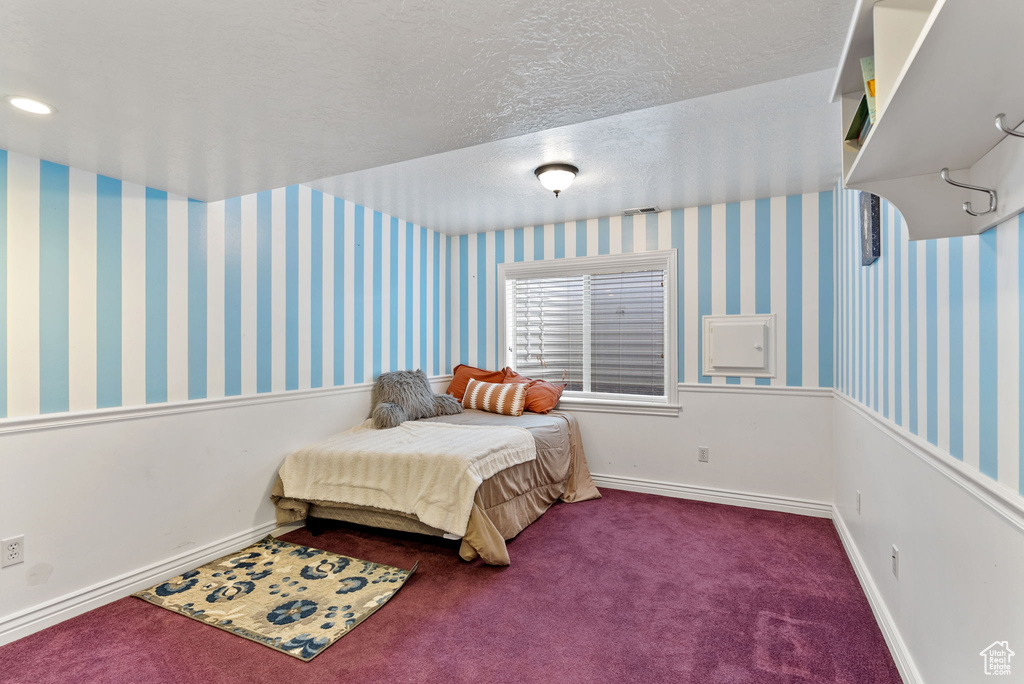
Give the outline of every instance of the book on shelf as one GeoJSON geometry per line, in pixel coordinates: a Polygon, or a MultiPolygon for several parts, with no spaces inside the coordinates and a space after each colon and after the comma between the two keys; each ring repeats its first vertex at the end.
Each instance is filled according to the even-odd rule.
{"type": "Polygon", "coordinates": [[[858,138],[858,147],[862,146],[864,142],[867,138],[873,126],[873,122],[869,116],[861,130],[860,134],[858,138]]]}
{"type": "Polygon", "coordinates": [[[869,125],[870,121],[868,112],[867,97],[863,96],[846,134],[845,139],[845,143],[853,149],[859,149],[861,142],[866,135],[862,131],[869,125]]]}
{"type": "Polygon", "coordinates": [[[860,61],[864,85],[869,117],[871,124],[874,124],[876,120],[876,102],[875,73],[873,56],[862,58],[860,61]]]}

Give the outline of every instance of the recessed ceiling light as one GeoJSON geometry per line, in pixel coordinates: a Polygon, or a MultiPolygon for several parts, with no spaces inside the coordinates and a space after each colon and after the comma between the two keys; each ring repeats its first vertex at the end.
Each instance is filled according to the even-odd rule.
{"type": "Polygon", "coordinates": [[[11,96],[7,98],[9,103],[18,109],[35,114],[50,114],[55,111],[53,107],[40,101],[25,97],[19,96],[11,96]]]}
{"type": "Polygon", "coordinates": [[[541,165],[535,170],[535,174],[538,179],[545,188],[554,192],[556,198],[559,193],[569,187],[578,173],[578,168],[572,165],[563,163],[541,165]]]}

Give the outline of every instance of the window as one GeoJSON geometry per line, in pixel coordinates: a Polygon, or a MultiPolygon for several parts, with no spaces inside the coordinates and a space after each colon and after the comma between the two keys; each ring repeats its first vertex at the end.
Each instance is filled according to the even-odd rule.
{"type": "Polygon", "coordinates": [[[648,409],[676,404],[676,250],[665,251],[504,264],[499,267],[499,284],[503,288],[502,327],[505,363],[524,375],[567,385],[564,397],[575,408],[586,406],[634,405],[648,409]]]}

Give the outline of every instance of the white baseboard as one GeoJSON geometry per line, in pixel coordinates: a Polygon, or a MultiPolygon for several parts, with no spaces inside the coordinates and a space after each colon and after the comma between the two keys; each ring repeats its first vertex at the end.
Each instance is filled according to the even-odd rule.
{"type": "Polygon", "coordinates": [[[828,518],[832,516],[832,505],[825,502],[744,492],[621,476],[593,474],[593,479],[597,486],[630,491],[759,509],[777,511],[809,516],[828,518]]]}
{"type": "Polygon", "coordinates": [[[291,531],[292,525],[279,532],[275,523],[266,523],[206,545],[186,551],[171,558],[94,585],[0,619],[0,645],[6,644],[45,628],[163,581],[250,544],[272,533],[282,533],[291,531]]]}
{"type": "Polygon", "coordinates": [[[832,519],[847,555],[854,569],[870,605],[875,618],[882,632],[887,645],[903,681],[907,684],[923,684],[923,680],[895,623],[850,533],[837,508],[833,507],[832,519]]]}
{"type": "Polygon", "coordinates": [[[270,533],[275,539],[283,535],[299,529],[305,527],[305,520],[280,525],[270,533]]]}

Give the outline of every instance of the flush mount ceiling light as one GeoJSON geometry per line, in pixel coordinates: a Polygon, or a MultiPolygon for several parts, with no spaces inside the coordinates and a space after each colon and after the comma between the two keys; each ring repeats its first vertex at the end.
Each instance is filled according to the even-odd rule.
{"type": "Polygon", "coordinates": [[[21,96],[9,96],[7,99],[10,104],[17,108],[30,113],[44,115],[53,113],[55,110],[52,106],[37,100],[21,96]]]}
{"type": "Polygon", "coordinates": [[[535,170],[535,174],[538,179],[545,188],[554,192],[556,197],[571,185],[579,171],[577,167],[570,164],[560,163],[542,165],[535,170]]]}

